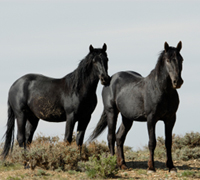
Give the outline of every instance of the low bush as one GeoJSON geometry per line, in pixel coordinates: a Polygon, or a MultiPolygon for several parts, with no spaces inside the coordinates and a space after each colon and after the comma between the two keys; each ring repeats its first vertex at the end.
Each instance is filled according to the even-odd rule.
{"type": "MultiPolygon", "coordinates": [[[[7,163],[20,163],[25,165],[25,167],[29,167],[34,170],[36,166],[48,170],[60,170],[64,171],[73,170],[79,170],[78,163],[80,161],[88,161],[89,157],[93,156],[98,158],[100,154],[110,152],[105,142],[99,143],[97,141],[83,146],[80,154],[80,148],[76,144],[75,139],[75,135],[70,145],[65,142],[60,141],[59,137],[47,137],[40,135],[35,137],[35,140],[29,146],[26,151],[22,148],[19,147],[17,141],[14,145],[13,152],[9,154],[6,160],[7,163]]],[[[2,145],[1,145],[1,152],[3,147],[2,145]]]]}
{"type": "Polygon", "coordinates": [[[86,172],[87,176],[90,178],[104,178],[113,176],[118,173],[118,168],[116,168],[116,156],[107,155],[104,153],[97,156],[94,155],[88,159],[90,160],[86,162],[83,162],[79,163],[80,168],[82,168],[82,170],[86,172]]]}
{"type": "MultiPolygon", "coordinates": [[[[190,133],[186,133],[184,136],[178,135],[173,134],[172,141],[172,155],[174,160],[182,160],[186,161],[192,159],[200,159],[200,133],[196,132],[197,133],[192,132],[190,133]]],[[[157,137],[157,143],[155,151],[155,157],[159,159],[166,159],[166,155],[165,140],[163,137],[157,137]]],[[[146,154],[148,151],[148,146],[144,146],[144,148],[138,152],[142,153],[140,154],[146,154]]],[[[141,159],[140,157],[142,156],[135,156],[136,161],[141,159]]]]}
{"type": "MultiPolygon", "coordinates": [[[[26,151],[18,146],[18,142],[14,144],[13,152],[9,154],[5,162],[0,161],[0,168],[5,168],[3,167],[9,166],[11,169],[13,164],[24,164],[27,168],[28,166],[32,169],[35,169],[36,166],[43,168],[45,170],[68,171],[72,170],[75,171],[79,170],[86,171],[89,177],[105,177],[114,175],[117,171],[116,164],[116,158],[109,155],[109,150],[107,144],[104,142],[100,143],[96,141],[88,144],[83,145],[80,154],[80,148],[76,144],[74,135],[71,145],[70,145],[62,141],[57,137],[46,137],[39,134],[29,146],[26,151]]],[[[183,136],[173,135],[172,151],[172,155],[174,160],[182,160],[186,161],[192,159],[200,159],[200,133],[190,132],[192,133],[187,133],[183,136]]],[[[125,146],[124,149],[126,160],[131,161],[144,160],[148,160],[149,155],[149,151],[147,145],[142,149],[137,151],[133,151],[131,147],[125,146]]],[[[163,137],[157,137],[157,145],[155,151],[155,158],[162,159],[166,159],[165,141],[163,137]]],[[[3,148],[3,143],[0,146],[0,154],[3,148]]]]}

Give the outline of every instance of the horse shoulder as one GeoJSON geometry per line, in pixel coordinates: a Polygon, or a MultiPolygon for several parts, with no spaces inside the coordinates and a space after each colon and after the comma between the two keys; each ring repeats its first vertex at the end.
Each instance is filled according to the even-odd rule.
{"type": "Polygon", "coordinates": [[[124,71],[116,73],[112,76],[111,81],[109,86],[103,88],[103,96],[104,106],[108,108],[110,108],[117,107],[120,112],[126,117],[135,118],[143,114],[143,103],[142,105],[143,100],[141,95],[142,91],[140,87],[143,86],[143,77],[137,73],[130,71],[124,71]],[[136,112],[134,117],[130,116],[130,115],[132,111],[136,112]]]}

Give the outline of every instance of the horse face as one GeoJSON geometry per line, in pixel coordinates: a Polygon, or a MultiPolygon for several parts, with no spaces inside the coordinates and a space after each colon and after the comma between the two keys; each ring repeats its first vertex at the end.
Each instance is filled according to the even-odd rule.
{"type": "Polygon", "coordinates": [[[183,59],[181,55],[180,56],[180,52],[182,45],[181,41],[180,41],[177,46],[176,48],[170,48],[166,42],[165,45],[165,53],[166,51],[165,61],[167,70],[171,79],[172,84],[173,88],[177,89],[180,88],[183,83],[183,80],[181,76],[182,69],[182,65],[183,59]]]}
{"type": "Polygon", "coordinates": [[[108,85],[110,82],[110,76],[108,74],[108,60],[107,56],[104,55],[106,54],[100,53],[99,55],[95,56],[95,58],[93,60],[93,64],[96,70],[96,72],[98,75],[102,85],[108,85]]]}
{"type": "Polygon", "coordinates": [[[90,53],[92,50],[94,54],[93,59],[93,65],[95,72],[98,76],[100,80],[102,85],[108,85],[110,82],[110,76],[108,74],[108,60],[106,52],[106,44],[104,44],[102,48],[103,49],[95,49],[91,48],[91,45],[90,48],[90,53]]]}

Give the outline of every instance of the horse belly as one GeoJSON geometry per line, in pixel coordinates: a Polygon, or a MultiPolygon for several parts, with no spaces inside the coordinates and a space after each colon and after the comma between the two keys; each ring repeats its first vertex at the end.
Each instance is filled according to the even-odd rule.
{"type": "Polygon", "coordinates": [[[64,113],[59,109],[48,109],[44,110],[40,110],[38,115],[36,116],[39,118],[49,122],[61,122],[66,121],[66,118],[65,113],[64,113]]]}
{"type": "Polygon", "coordinates": [[[145,113],[144,110],[142,102],[138,98],[134,98],[130,96],[131,97],[123,97],[123,99],[118,99],[118,101],[117,105],[118,109],[121,113],[122,115],[128,119],[136,121],[146,121],[145,113]]]}
{"type": "Polygon", "coordinates": [[[61,122],[66,121],[65,111],[57,103],[53,102],[51,102],[45,98],[36,98],[28,104],[31,110],[35,115],[37,117],[46,121],[53,122],[61,122]]]}
{"type": "Polygon", "coordinates": [[[127,109],[129,110],[125,110],[120,113],[126,118],[134,121],[139,121],[143,122],[147,121],[147,120],[144,113],[140,112],[141,111],[138,112],[137,110],[133,109],[127,109]]]}

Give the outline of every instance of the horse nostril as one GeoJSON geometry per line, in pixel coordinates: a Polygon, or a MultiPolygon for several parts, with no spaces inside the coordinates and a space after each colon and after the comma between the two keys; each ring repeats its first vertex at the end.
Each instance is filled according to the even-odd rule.
{"type": "Polygon", "coordinates": [[[98,78],[102,81],[106,80],[105,79],[105,76],[104,75],[100,75],[100,78],[98,78]]]}
{"type": "Polygon", "coordinates": [[[172,82],[176,85],[177,85],[177,81],[175,80],[172,82]]]}

